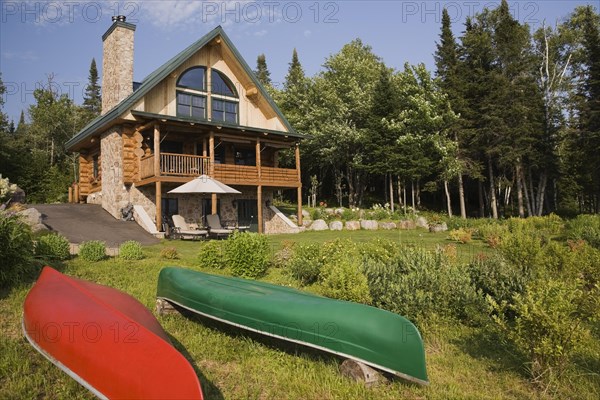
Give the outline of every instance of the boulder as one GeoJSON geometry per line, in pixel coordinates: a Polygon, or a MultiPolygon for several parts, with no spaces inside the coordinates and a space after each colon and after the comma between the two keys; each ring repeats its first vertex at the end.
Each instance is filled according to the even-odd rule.
{"type": "Polygon", "coordinates": [[[333,231],[341,231],[343,228],[343,223],[340,221],[332,221],[329,225],[329,229],[333,231]]]}
{"type": "Polygon", "coordinates": [[[447,224],[444,222],[440,223],[430,224],[429,227],[429,231],[432,232],[444,232],[448,230],[447,224]]]}
{"type": "Polygon", "coordinates": [[[316,219],[310,226],[309,229],[315,231],[321,231],[328,230],[329,228],[327,224],[324,220],[320,219],[316,219]]]}
{"type": "Polygon", "coordinates": [[[49,229],[48,227],[42,223],[42,215],[37,209],[33,208],[30,208],[17,212],[23,222],[30,226],[33,233],[49,229]]]}
{"type": "Polygon", "coordinates": [[[302,222],[302,226],[306,227],[307,228],[312,224],[312,220],[308,219],[309,218],[304,218],[302,222]]]}
{"type": "Polygon", "coordinates": [[[326,214],[331,215],[335,214],[334,213],[334,209],[332,208],[325,208],[324,210],[326,214]]]}
{"type": "Polygon", "coordinates": [[[400,229],[406,230],[415,229],[416,227],[416,225],[414,221],[410,220],[401,220],[400,222],[399,220],[398,227],[400,229]]]}
{"type": "Polygon", "coordinates": [[[429,225],[426,218],[424,217],[418,217],[416,220],[416,226],[422,228],[426,228],[426,230],[429,226],[429,225]]]}
{"type": "Polygon", "coordinates": [[[367,230],[376,230],[378,229],[378,225],[377,221],[373,220],[361,220],[360,223],[361,228],[367,230]]]}
{"type": "Polygon", "coordinates": [[[303,219],[304,218],[310,218],[310,213],[307,211],[303,209],[302,212],[303,219]]]}
{"type": "Polygon", "coordinates": [[[337,208],[334,210],[334,214],[341,216],[343,214],[344,210],[343,208],[337,208]]]}
{"type": "Polygon", "coordinates": [[[379,222],[379,229],[388,230],[392,230],[397,228],[397,225],[393,222],[379,222]]]}
{"type": "Polygon", "coordinates": [[[42,224],[42,216],[40,212],[36,209],[34,208],[29,208],[24,210],[17,213],[21,218],[21,220],[31,226],[42,224]]]}
{"type": "Polygon", "coordinates": [[[345,228],[348,230],[359,230],[361,225],[360,225],[359,221],[346,221],[345,224],[345,228]]]}

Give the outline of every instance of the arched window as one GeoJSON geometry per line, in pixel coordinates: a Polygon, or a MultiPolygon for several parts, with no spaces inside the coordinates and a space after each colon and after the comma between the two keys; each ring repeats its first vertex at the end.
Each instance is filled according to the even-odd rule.
{"type": "MultiPolygon", "coordinates": [[[[207,107],[209,92],[207,89],[207,80],[206,67],[199,66],[190,68],[182,73],[177,82],[177,91],[176,95],[177,101],[177,116],[198,119],[207,119],[207,107]]],[[[211,111],[210,116],[212,121],[220,121],[233,124],[238,124],[238,118],[239,100],[236,88],[228,77],[221,72],[215,69],[211,69],[211,88],[210,92],[211,102],[211,111]]]]}
{"type": "Polygon", "coordinates": [[[213,68],[211,71],[211,76],[212,96],[211,100],[212,104],[211,111],[213,121],[221,121],[233,124],[238,124],[238,109],[239,101],[236,89],[232,82],[228,79],[226,75],[219,71],[213,68]]]}
{"type": "Polygon", "coordinates": [[[206,67],[192,67],[184,72],[180,77],[177,82],[177,87],[185,88],[190,89],[201,91],[206,91],[206,67]]]}
{"type": "Polygon", "coordinates": [[[222,73],[216,69],[212,69],[211,73],[212,91],[214,94],[218,94],[226,96],[237,97],[237,93],[234,86],[230,80],[222,73]]]}
{"type": "Polygon", "coordinates": [[[206,90],[206,67],[192,67],[181,74],[177,82],[177,116],[184,117],[191,117],[197,119],[206,119],[206,105],[207,101],[206,90]]]}

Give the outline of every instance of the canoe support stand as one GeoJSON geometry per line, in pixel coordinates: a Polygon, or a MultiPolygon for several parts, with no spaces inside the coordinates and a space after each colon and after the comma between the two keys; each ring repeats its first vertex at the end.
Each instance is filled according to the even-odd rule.
{"type": "Polygon", "coordinates": [[[159,298],[157,299],[156,300],[156,312],[159,316],[160,315],[180,314],[180,313],[172,304],[165,300],[159,298]]]}
{"type": "Polygon", "coordinates": [[[340,366],[340,372],[345,376],[349,377],[358,382],[362,382],[368,387],[372,386],[378,383],[381,377],[380,373],[376,370],[367,365],[352,359],[345,359],[340,366]]]}

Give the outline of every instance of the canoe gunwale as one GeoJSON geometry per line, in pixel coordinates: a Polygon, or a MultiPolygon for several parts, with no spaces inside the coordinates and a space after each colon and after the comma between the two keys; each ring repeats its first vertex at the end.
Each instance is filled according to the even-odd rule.
{"type": "Polygon", "coordinates": [[[223,323],[250,331],[282,340],[295,343],[320,350],[328,353],[333,354],[365,364],[389,373],[393,375],[414,383],[425,386],[428,386],[430,382],[402,373],[363,359],[344,353],[333,350],[329,348],[317,345],[312,343],[290,338],[254,328],[211,315],[197,310],[182,304],[174,300],[164,296],[157,296],[157,299],[162,299],[194,313],[223,323]]]}
{"type": "Polygon", "coordinates": [[[24,316],[21,321],[22,330],[24,335],[33,348],[39,352],[42,355],[49,361],[73,379],[97,397],[102,400],[108,400],[109,398],[102,393],[88,382],[68,367],[62,363],[45,351],[43,350],[41,346],[30,337],[25,326],[25,321],[24,316]]]}

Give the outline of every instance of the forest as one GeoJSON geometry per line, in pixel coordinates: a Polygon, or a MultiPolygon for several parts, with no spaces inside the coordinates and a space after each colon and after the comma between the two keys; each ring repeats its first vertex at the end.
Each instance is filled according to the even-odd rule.
{"type": "MultiPolygon", "coordinates": [[[[535,31],[512,16],[505,0],[496,7],[467,18],[462,27],[453,27],[445,9],[434,56],[436,69],[430,72],[424,64],[406,65],[400,71],[389,67],[363,40],[355,39],[324,60],[323,67],[314,77],[306,76],[295,48],[283,86],[272,83],[265,55],[258,56],[255,72],[296,130],[308,136],[301,143],[304,197],[346,207],[363,207],[387,203],[392,209],[440,211],[462,217],[524,217],[557,213],[565,216],[600,212],[600,13],[592,6],[576,7],[555,26],[543,25],[535,31]]],[[[16,124],[0,111],[0,174],[25,190],[29,202],[66,201],[66,189],[77,177],[77,155],[65,152],[64,143],[100,112],[100,87],[96,62],[92,60],[83,105],[74,104],[73,100],[53,90],[53,74],[44,77],[46,83],[34,92],[35,103],[22,113],[16,124]]],[[[4,100],[5,89],[0,76],[0,103],[4,100]]]]}

